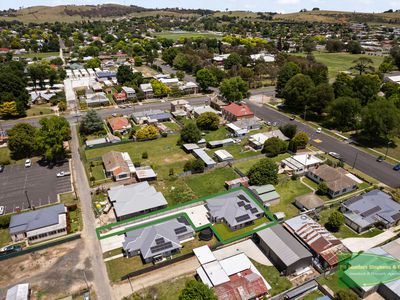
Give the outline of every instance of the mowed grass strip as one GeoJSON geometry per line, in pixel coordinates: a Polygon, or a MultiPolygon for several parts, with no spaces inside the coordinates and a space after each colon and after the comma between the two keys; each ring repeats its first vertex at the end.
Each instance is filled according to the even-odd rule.
{"type": "Polygon", "coordinates": [[[227,240],[233,238],[243,235],[251,231],[257,227],[261,226],[264,224],[270,223],[270,220],[268,219],[264,216],[264,217],[258,219],[254,221],[254,224],[237,230],[232,230],[224,223],[217,223],[212,226],[216,230],[223,240],[227,240]]]}

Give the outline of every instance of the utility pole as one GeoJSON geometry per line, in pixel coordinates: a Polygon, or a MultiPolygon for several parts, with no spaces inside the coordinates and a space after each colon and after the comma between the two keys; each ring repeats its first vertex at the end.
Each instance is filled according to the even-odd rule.
{"type": "Polygon", "coordinates": [[[29,209],[32,209],[31,202],[30,204],[30,199],[29,199],[27,190],[25,190],[25,195],[28,203],[29,209]]]}
{"type": "Polygon", "coordinates": [[[355,159],[353,164],[352,169],[354,169],[354,167],[355,167],[358,156],[358,150],[356,153],[355,159]]]}
{"type": "Polygon", "coordinates": [[[390,146],[391,142],[390,140],[387,144],[385,155],[384,160],[386,160],[388,152],[389,144],[390,146]]]}
{"type": "Polygon", "coordinates": [[[84,270],[82,270],[82,274],[83,272],[85,283],[86,281],[87,290],[90,291],[90,289],[87,279],[86,274],[84,270]]]}
{"type": "Polygon", "coordinates": [[[304,114],[304,121],[306,121],[306,117],[307,105],[305,105],[304,114]]]}

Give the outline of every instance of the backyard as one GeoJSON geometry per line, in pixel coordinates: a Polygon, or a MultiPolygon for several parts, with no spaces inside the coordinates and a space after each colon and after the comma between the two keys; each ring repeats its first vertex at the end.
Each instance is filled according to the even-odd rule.
{"type": "Polygon", "coordinates": [[[354,299],[360,299],[355,292],[354,292],[348,287],[346,285],[343,281],[338,278],[338,274],[337,272],[333,274],[326,277],[322,277],[317,280],[321,285],[325,285],[329,287],[334,293],[336,293],[341,290],[345,290],[350,292],[350,293],[354,295],[354,299]]]}
{"type": "MultiPolygon", "coordinates": [[[[250,169],[253,165],[265,157],[261,157],[257,158],[241,162],[239,162],[234,164],[234,167],[239,169],[241,171],[246,174],[250,169]]],[[[288,153],[284,153],[270,159],[277,163],[284,159],[289,157],[291,155],[288,153]]],[[[261,152],[256,152],[256,154],[261,154],[261,152]]]]}

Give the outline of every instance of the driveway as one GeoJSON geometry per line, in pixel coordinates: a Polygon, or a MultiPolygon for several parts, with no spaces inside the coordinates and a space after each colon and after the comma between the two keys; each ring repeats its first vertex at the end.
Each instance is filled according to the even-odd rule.
{"type": "Polygon", "coordinates": [[[367,250],[377,246],[392,238],[396,236],[395,229],[399,229],[399,227],[395,227],[388,230],[374,237],[368,238],[347,238],[342,240],[342,243],[352,252],[367,251],[367,250]]]}
{"type": "Polygon", "coordinates": [[[5,207],[5,213],[11,213],[20,210],[29,209],[28,197],[32,207],[38,207],[57,202],[57,194],[68,192],[72,189],[70,176],[61,177],[57,177],[56,174],[62,171],[69,171],[69,163],[67,162],[50,168],[46,166],[41,166],[36,162],[32,162],[32,166],[26,169],[23,164],[11,165],[6,166],[2,174],[0,172],[0,205],[5,207]],[[27,192],[27,197],[25,192],[27,192]]]}

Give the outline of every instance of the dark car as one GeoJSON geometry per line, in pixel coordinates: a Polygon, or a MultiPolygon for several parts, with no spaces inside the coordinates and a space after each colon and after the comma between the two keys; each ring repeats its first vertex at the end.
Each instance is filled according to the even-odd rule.
{"type": "Polygon", "coordinates": [[[383,162],[384,161],[384,157],[383,156],[379,156],[376,160],[378,161],[376,162],[383,162]]]}
{"type": "Polygon", "coordinates": [[[4,170],[4,166],[2,165],[0,165],[0,172],[1,174],[4,170]]]}
{"type": "Polygon", "coordinates": [[[0,255],[3,255],[15,252],[21,251],[22,249],[23,248],[19,245],[11,245],[9,246],[5,246],[7,247],[0,248],[0,255]]]}
{"type": "Polygon", "coordinates": [[[393,170],[398,171],[400,171],[400,164],[398,164],[394,166],[393,169],[393,170]]]}

